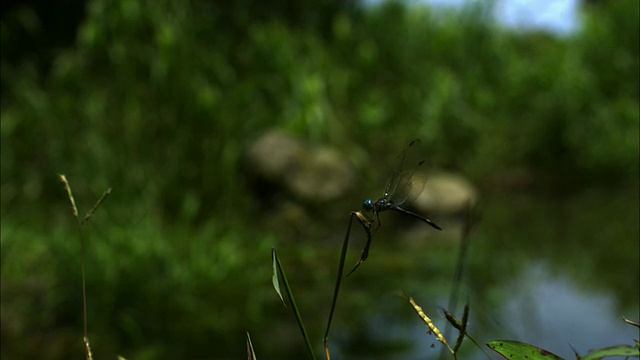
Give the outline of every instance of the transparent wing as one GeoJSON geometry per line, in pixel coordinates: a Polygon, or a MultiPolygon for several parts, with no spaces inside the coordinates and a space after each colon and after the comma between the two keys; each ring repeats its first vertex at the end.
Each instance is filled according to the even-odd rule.
{"type": "Polygon", "coordinates": [[[383,197],[390,200],[398,197],[397,191],[403,191],[407,182],[410,182],[416,164],[406,163],[409,162],[414,162],[416,156],[418,155],[421,141],[418,139],[413,139],[405,149],[400,152],[396,158],[396,162],[386,187],[384,189],[383,197]],[[405,168],[405,164],[410,166],[409,168],[405,168]]]}
{"type": "Polygon", "coordinates": [[[426,178],[420,176],[414,176],[417,170],[426,167],[424,158],[425,154],[424,147],[419,139],[415,139],[398,155],[393,173],[385,189],[384,197],[396,205],[400,205],[407,201],[416,197],[422,192],[426,178]]]}
{"type": "Polygon", "coordinates": [[[426,177],[420,175],[416,175],[416,171],[424,167],[424,161],[421,161],[410,170],[406,170],[400,175],[395,193],[389,198],[392,203],[399,206],[403,204],[407,201],[411,201],[418,197],[423,190],[426,182],[426,177]]]}

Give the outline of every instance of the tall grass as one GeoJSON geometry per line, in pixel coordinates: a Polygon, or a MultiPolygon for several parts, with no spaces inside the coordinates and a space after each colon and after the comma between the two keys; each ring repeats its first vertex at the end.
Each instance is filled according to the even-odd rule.
{"type": "Polygon", "coordinates": [[[85,242],[82,231],[83,227],[111,192],[111,188],[106,190],[87,214],[80,220],[77,207],[72,192],[70,185],[65,175],[61,174],[59,177],[65,188],[69,201],[70,201],[73,215],[77,223],[78,236],[80,241],[81,251],[81,263],[82,285],[83,317],[83,326],[84,334],[83,339],[85,347],[86,360],[93,360],[88,334],[87,313],[86,277],[85,268],[85,242]]]}

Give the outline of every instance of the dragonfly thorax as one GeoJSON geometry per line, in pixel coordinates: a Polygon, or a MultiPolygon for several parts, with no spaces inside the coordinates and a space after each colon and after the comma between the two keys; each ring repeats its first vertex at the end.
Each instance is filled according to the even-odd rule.
{"type": "Polygon", "coordinates": [[[369,212],[373,211],[374,207],[374,204],[372,200],[370,199],[366,199],[368,200],[365,200],[362,206],[364,210],[369,212]]]}

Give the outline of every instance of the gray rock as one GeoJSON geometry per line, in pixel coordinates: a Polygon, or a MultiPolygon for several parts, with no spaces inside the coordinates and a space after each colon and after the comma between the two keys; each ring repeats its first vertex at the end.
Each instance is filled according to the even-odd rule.
{"type": "Polygon", "coordinates": [[[287,176],[296,171],[307,155],[307,150],[302,142],[278,130],[265,133],[252,144],[247,151],[246,156],[248,166],[248,170],[253,176],[277,183],[282,183],[287,176]]]}
{"type": "Polygon", "coordinates": [[[294,198],[309,203],[314,203],[330,201],[345,195],[353,187],[355,180],[355,172],[352,165],[342,153],[327,147],[310,148],[295,138],[280,131],[270,131],[257,139],[249,148],[246,155],[249,173],[255,182],[267,181],[277,188],[286,190],[294,198]]]}
{"type": "MultiPolygon", "coordinates": [[[[476,204],[478,200],[478,193],[475,187],[465,178],[456,174],[444,172],[437,172],[429,175],[423,190],[417,198],[412,202],[412,206],[419,212],[443,214],[448,215],[457,215],[466,212],[468,207],[476,204]]],[[[419,174],[414,174],[414,178],[425,175],[419,174]]]]}
{"type": "Polygon", "coordinates": [[[297,169],[299,170],[285,180],[288,188],[299,198],[306,201],[315,202],[323,202],[333,200],[345,195],[354,184],[355,180],[355,171],[349,162],[345,160],[345,156],[336,151],[329,148],[319,148],[309,153],[297,169]]]}

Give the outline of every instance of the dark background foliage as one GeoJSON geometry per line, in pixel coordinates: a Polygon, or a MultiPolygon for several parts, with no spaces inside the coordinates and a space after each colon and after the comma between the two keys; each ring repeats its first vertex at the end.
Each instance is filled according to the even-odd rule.
{"type": "MultiPolygon", "coordinates": [[[[98,0],[50,2],[2,2],[2,107],[2,353],[52,358],[80,356],[79,254],[64,193],[55,176],[67,173],[81,208],[87,209],[108,186],[115,191],[90,224],[88,276],[91,322],[98,354],[133,353],[139,358],[197,357],[205,353],[232,354],[244,345],[228,331],[253,327],[268,333],[269,324],[261,324],[270,308],[278,306],[263,279],[268,278],[268,248],[292,240],[266,231],[254,222],[263,213],[245,179],[244,154],[251,142],[268,129],[282,129],[313,145],[326,144],[340,150],[356,167],[362,185],[355,195],[373,192],[384,179],[374,166],[388,164],[409,139],[422,137],[439,167],[462,172],[488,193],[519,189],[547,193],[575,192],[592,187],[638,189],[639,20],[636,0],[583,3],[581,30],[561,37],[542,31],[520,32],[502,28],[492,20],[490,3],[472,6],[456,13],[393,2],[372,6],[353,1],[173,1],[98,0]],[[205,345],[215,337],[217,349],[205,345]]],[[[322,268],[307,246],[289,253],[297,264],[315,263],[313,278],[329,289],[333,269],[322,268]]],[[[323,213],[347,213],[360,196],[324,205],[323,213]]],[[[331,232],[344,224],[315,225],[309,238],[331,232]]]]}

